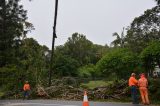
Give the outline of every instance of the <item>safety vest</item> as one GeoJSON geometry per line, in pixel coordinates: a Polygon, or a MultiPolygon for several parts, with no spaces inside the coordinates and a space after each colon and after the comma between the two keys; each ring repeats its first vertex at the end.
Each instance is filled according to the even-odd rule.
{"type": "Polygon", "coordinates": [[[136,77],[130,77],[129,80],[129,86],[136,86],[138,82],[135,78],[136,77]]]}
{"type": "Polygon", "coordinates": [[[147,79],[144,77],[143,77],[139,79],[138,82],[138,86],[141,87],[147,87],[148,83],[147,79]]]}
{"type": "Polygon", "coordinates": [[[23,90],[26,91],[26,90],[30,90],[30,85],[28,84],[24,84],[23,90]]]}

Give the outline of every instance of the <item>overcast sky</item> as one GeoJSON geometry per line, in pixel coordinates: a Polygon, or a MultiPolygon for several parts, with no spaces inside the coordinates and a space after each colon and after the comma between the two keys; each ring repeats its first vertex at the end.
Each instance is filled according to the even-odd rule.
{"type": "MultiPolygon", "coordinates": [[[[121,33],[123,27],[126,27],[130,25],[134,18],[140,16],[146,9],[150,9],[156,5],[154,1],[155,0],[59,0],[58,16],[57,25],[57,34],[58,38],[56,40],[55,45],[62,45],[66,42],[68,37],[72,37],[70,36],[75,32],[86,35],[87,39],[88,39],[94,43],[103,45],[107,44],[109,45],[115,38],[111,36],[115,32],[121,33]]],[[[53,25],[54,15],[55,0],[33,0],[32,2],[28,2],[28,0],[22,0],[22,4],[24,5],[24,9],[28,10],[28,20],[34,25],[35,29],[35,30],[28,34],[28,37],[32,37],[36,39],[40,44],[45,45],[51,48],[52,40],[52,34],[53,30],[52,29],[53,25]]]]}

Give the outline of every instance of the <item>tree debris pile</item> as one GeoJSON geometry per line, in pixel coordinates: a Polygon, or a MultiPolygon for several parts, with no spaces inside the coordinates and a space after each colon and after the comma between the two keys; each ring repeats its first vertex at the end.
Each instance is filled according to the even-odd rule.
{"type": "MultiPolygon", "coordinates": [[[[83,98],[84,89],[83,88],[78,88],[76,83],[78,83],[75,80],[75,85],[73,82],[72,85],[67,85],[65,81],[64,80],[60,81],[59,79],[59,83],[55,82],[54,84],[56,84],[51,86],[51,87],[44,88],[40,86],[37,86],[37,95],[40,97],[60,99],[71,100],[82,100],[83,98]]],[[[121,99],[128,96],[129,95],[129,91],[127,81],[122,80],[120,81],[116,81],[113,83],[107,86],[94,88],[95,89],[88,89],[85,88],[86,91],[87,89],[87,92],[89,100],[96,100],[113,99],[119,100],[121,99]]]]}
{"type": "Polygon", "coordinates": [[[96,99],[102,99],[100,100],[107,99],[114,99],[119,100],[123,98],[128,96],[129,94],[129,90],[128,86],[127,81],[122,80],[120,81],[116,81],[109,85],[104,87],[98,87],[94,89],[93,90],[93,96],[94,94],[93,98],[96,99]]]}

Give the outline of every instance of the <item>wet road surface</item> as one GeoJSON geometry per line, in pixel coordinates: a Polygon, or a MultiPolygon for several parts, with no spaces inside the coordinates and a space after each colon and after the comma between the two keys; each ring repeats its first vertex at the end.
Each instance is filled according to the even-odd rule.
{"type": "MultiPolygon", "coordinates": [[[[54,100],[0,100],[0,106],[82,106],[82,101],[70,101],[54,100]]],[[[121,103],[105,102],[89,102],[89,106],[144,106],[142,105],[137,105],[129,103],[121,103]]]]}

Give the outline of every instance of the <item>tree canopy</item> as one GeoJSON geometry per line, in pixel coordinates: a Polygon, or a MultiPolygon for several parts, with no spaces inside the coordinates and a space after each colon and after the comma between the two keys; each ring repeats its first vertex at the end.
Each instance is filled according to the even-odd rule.
{"type": "Polygon", "coordinates": [[[156,65],[159,66],[160,69],[160,41],[151,41],[153,42],[149,43],[149,45],[142,51],[140,55],[142,60],[143,60],[143,63],[146,68],[146,71],[150,72],[151,75],[152,71],[156,65]]]}
{"type": "Polygon", "coordinates": [[[127,34],[126,39],[129,47],[134,51],[140,53],[143,49],[144,48],[148,45],[146,44],[153,40],[158,40],[156,39],[160,40],[160,13],[159,15],[160,11],[160,6],[156,6],[151,9],[146,10],[143,15],[140,16],[135,18],[131,24],[131,27],[130,25],[128,32],[127,30],[127,34]],[[136,43],[136,47],[135,45],[136,43]]]}
{"type": "Polygon", "coordinates": [[[126,78],[127,75],[133,71],[134,71],[135,67],[137,67],[138,63],[139,62],[137,57],[136,56],[136,55],[127,49],[118,49],[114,50],[109,53],[100,60],[97,64],[97,70],[101,72],[104,75],[108,75],[108,77],[111,73],[115,73],[116,74],[118,78],[126,78]]]}
{"type": "Polygon", "coordinates": [[[20,42],[22,38],[24,38],[26,34],[29,30],[33,28],[33,25],[26,21],[27,19],[27,11],[23,9],[23,6],[19,4],[19,1],[21,0],[11,0],[5,1],[7,0],[1,0],[0,3],[0,35],[1,33],[0,40],[0,61],[1,59],[0,64],[1,67],[6,65],[9,64],[14,64],[14,62],[16,55],[17,48],[18,48],[21,42],[20,42]]]}

